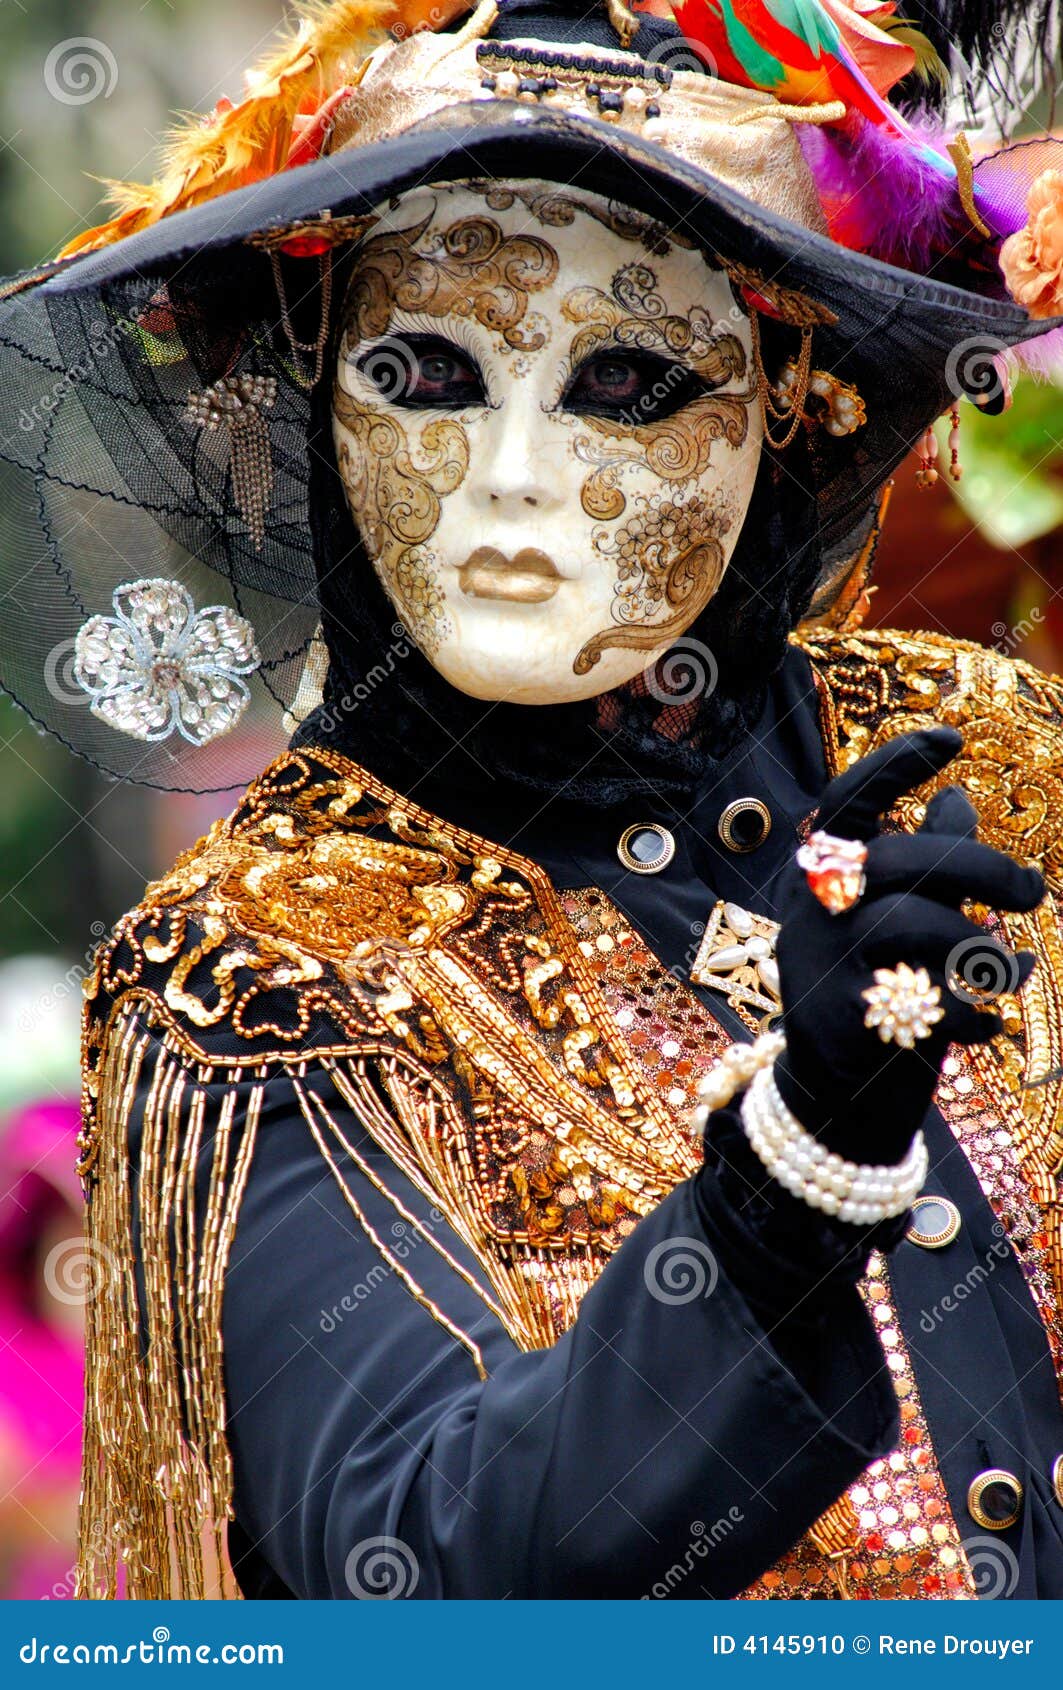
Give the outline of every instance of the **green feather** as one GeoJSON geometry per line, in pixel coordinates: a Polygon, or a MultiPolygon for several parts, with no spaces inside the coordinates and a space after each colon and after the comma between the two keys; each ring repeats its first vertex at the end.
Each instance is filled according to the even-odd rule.
{"type": "Polygon", "coordinates": [[[877,20],[877,27],[914,50],[916,59],[912,74],[917,75],[926,85],[936,84],[943,89],[950,87],[950,78],[948,70],[932,43],[922,31],[908,20],[894,16],[877,20]]]}
{"type": "Polygon", "coordinates": [[[828,55],[836,59],[840,57],[841,40],[839,32],[832,19],[815,0],[788,0],[784,5],[775,0],[767,0],[767,9],[793,34],[803,39],[816,55],[828,55]]]}
{"type": "Polygon", "coordinates": [[[736,17],[730,0],[720,0],[720,10],[724,21],[729,47],[746,72],[752,86],[769,90],[783,80],[786,67],[779,58],[769,52],[736,17]]]}

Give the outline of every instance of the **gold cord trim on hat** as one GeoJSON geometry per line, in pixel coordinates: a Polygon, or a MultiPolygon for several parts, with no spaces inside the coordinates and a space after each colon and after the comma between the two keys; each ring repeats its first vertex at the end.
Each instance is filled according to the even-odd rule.
{"type": "Polygon", "coordinates": [[[465,47],[471,41],[484,38],[498,17],[498,9],[497,0],[480,0],[471,16],[453,38],[453,46],[455,50],[465,47]]]}
{"type": "Polygon", "coordinates": [[[732,283],[760,294],[784,322],[795,327],[831,326],[838,322],[837,314],[830,308],[803,292],[782,286],[756,269],[732,259],[720,260],[732,283]]]}
{"type": "Polygon", "coordinates": [[[10,299],[48,279],[72,262],[72,258],[60,258],[45,263],[26,273],[9,279],[0,285],[0,302],[10,299]]]}
{"type": "Polygon", "coordinates": [[[732,127],[766,119],[780,119],[794,124],[805,123],[819,125],[828,125],[844,120],[849,110],[843,101],[837,101],[805,106],[790,105],[773,101],[748,108],[727,120],[732,127]]]}
{"type": "Polygon", "coordinates": [[[641,27],[641,19],[634,14],[622,0],[606,0],[606,9],[610,23],[617,34],[624,50],[630,49],[631,43],[641,27]]]}
{"type": "Polygon", "coordinates": [[[966,133],[961,131],[947,149],[955,165],[957,173],[957,191],[965,213],[974,229],[986,239],[992,239],[992,232],[982,219],[976,207],[974,188],[974,163],[966,133]]]}
{"type": "Polygon", "coordinates": [[[317,217],[299,219],[285,224],[271,225],[255,232],[245,238],[245,244],[272,253],[285,250],[293,241],[312,240],[331,247],[358,240],[379,220],[371,214],[355,214],[336,217],[328,209],[317,217]]]}

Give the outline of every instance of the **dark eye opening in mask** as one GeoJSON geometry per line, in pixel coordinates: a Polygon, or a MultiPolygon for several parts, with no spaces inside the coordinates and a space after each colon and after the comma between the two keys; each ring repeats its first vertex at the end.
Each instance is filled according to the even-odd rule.
{"type": "Polygon", "coordinates": [[[714,389],[714,385],[701,377],[689,365],[640,348],[614,347],[597,350],[577,367],[568,382],[561,400],[561,409],[580,415],[596,416],[634,426],[650,424],[668,417],[714,389]]]}
{"type": "Polygon", "coordinates": [[[442,335],[411,334],[382,339],[352,353],[351,362],[360,375],[374,386],[381,397],[393,404],[422,409],[452,409],[489,403],[482,374],[475,360],[467,350],[442,335]]]}

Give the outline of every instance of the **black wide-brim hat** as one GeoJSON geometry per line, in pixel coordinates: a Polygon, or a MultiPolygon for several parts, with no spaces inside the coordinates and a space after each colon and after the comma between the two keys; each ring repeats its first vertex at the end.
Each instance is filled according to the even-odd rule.
{"type": "Polygon", "coordinates": [[[291,701],[319,614],[308,492],[313,399],[305,372],[314,355],[293,353],[290,330],[310,346],[321,317],[317,264],[298,254],[299,234],[327,225],[336,282],[371,209],[424,184],[486,178],[574,185],[650,216],[744,281],[750,309],[764,309],[766,361],[799,354],[802,300],[811,312],[813,365],[858,390],[867,422],[847,436],[818,432],[804,459],[819,513],[819,546],[824,561],[843,555],[885,481],[931,422],[962,395],[1000,402],[999,354],[1051,329],[1005,298],[999,276],[985,275],[985,293],[869,258],[747,197],[713,173],[599,117],[562,112],[528,99],[495,98],[447,105],[402,132],[339,151],[164,218],[140,232],[16,284],[0,305],[0,509],[5,565],[1,682],[41,724],[114,776],[205,791],[246,778],[220,738],[192,744],[200,728],[154,740],[132,738],[92,711],[75,663],[76,637],[89,619],[114,614],[113,594],[134,576],[183,582],[192,606],[229,605],[253,626],[260,665],[238,685],[291,701]],[[210,390],[240,377],[258,385],[270,457],[264,515],[258,519],[234,493],[236,446],[224,427],[202,427],[210,390]],[[286,330],[278,306],[277,273],[291,308],[286,330]]]}

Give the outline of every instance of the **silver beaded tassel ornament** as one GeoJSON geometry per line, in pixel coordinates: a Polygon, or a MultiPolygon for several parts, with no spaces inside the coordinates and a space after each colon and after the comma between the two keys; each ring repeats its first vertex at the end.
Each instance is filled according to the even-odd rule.
{"type": "Polygon", "coordinates": [[[276,377],[245,373],[225,376],[201,392],[188,393],[187,421],[211,433],[227,429],[229,463],[234,499],[257,551],[261,549],[265,539],[265,520],[270,504],[273,486],[272,450],[268,426],[264,414],[276,404],[277,386],[276,377]]]}

